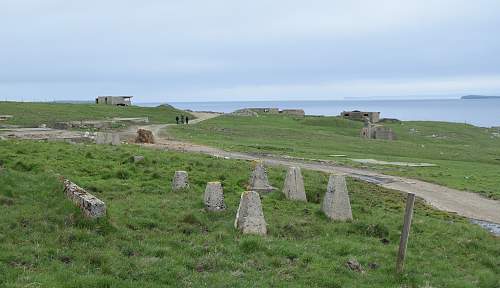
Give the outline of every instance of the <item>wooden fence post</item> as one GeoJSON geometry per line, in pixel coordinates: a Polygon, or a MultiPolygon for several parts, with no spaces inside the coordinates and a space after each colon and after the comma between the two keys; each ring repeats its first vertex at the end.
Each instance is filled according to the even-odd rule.
{"type": "Polygon", "coordinates": [[[404,218],[404,223],[400,240],[399,249],[396,268],[397,273],[403,273],[405,255],[406,253],[408,239],[412,220],[413,211],[415,196],[416,195],[412,193],[408,193],[407,196],[405,213],[404,218]]]}

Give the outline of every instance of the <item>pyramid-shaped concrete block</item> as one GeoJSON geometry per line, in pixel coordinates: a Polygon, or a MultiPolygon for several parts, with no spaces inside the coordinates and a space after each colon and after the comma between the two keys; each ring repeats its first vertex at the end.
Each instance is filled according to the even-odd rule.
{"type": "Polygon", "coordinates": [[[299,167],[290,167],[287,172],[287,173],[283,189],[283,192],[286,198],[291,200],[302,201],[307,202],[305,191],[303,178],[299,167]]]}
{"type": "Polygon", "coordinates": [[[236,217],[235,224],[235,228],[239,229],[243,234],[248,234],[267,235],[267,225],[263,213],[262,206],[259,193],[252,191],[247,191],[242,193],[238,210],[236,217]]]}
{"type": "Polygon", "coordinates": [[[262,162],[258,162],[255,167],[250,179],[250,187],[249,187],[251,191],[255,191],[259,193],[268,193],[273,191],[277,189],[276,188],[270,185],[268,179],[267,173],[265,168],[262,162]]]}
{"type": "Polygon", "coordinates": [[[188,173],[185,171],[176,171],[173,178],[172,183],[172,189],[173,191],[177,191],[189,188],[188,173]]]}
{"type": "Polygon", "coordinates": [[[223,211],[226,209],[226,205],[224,199],[223,189],[221,183],[219,182],[208,182],[206,188],[204,198],[205,209],[209,211],[223,211]]]}
{"type": "Polygon", "coordinates": [[[344,221],[351,220],[353,219],[351,207],[347,188],[346,181],[344,176],[334,175],[330,175],[327,191],[324,197],[321,209],[325,214],[329,218],[333,220],[344,221]]]}

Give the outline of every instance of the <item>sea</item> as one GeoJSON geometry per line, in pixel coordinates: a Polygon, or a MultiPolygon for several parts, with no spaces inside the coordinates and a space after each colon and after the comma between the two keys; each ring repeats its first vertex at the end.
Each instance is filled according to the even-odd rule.
{"type": "MultiPolygon", "coordinates": [[[[482,127],[493,127],[500,126],[500,99],[426,99],[424,100],[329,100],[307,101],[244,101],[222,102],[171,102],[165,103],[181,109],[189,109],[195,111],[208,111],[229,113],[238,109],[247,108],[266,108],[295,109],[303,109],[307,115],[318,115],[331,116],[338,115],[343,111],[357,110],[366,111],[374,111],[381,112],[381,118],[393,118],[408,121],[440,121],[464,123],[482,127]]],[[[163,103],[136,103],[136,105],[149,107],[161,105],[163,103]]]]}

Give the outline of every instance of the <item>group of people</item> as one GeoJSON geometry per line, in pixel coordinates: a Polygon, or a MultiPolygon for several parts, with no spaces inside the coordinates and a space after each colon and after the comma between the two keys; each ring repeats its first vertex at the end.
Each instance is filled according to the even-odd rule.
{"type": "Polygon", "coordinates": [[[189,120],[188,116],[181,115],[180,117],[178,116],[176,116],[176,123],[179,124],[189,124],[189,120]]]}

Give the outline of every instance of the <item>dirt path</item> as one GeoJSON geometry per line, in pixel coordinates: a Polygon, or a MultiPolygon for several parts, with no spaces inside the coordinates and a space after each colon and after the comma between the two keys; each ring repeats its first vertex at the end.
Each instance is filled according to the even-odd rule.
{"type": "MultiPolygon", "coordinates": [[[[497,201],[485,198],[475,193],[457,190],[443,186],[422,181],[401,177],[387,175],[363,169],[340,166],[330,163],[325,163],[317,161],[306,161],[290,158],[282,158],[274,156],[265,156],[246,153],[224,151],[220,149],[212,147],[173,140],[168,139],[159,135],[159,131],[169,125],[164,125],[160,127],[153,126],[157,141],[157,144],[144,144],[144,146],[157,149],[173,150],[177,151],[208,154],[216,157],[247,160],[263,160],[267,165],[282,166],[297,166],[305,169],[329,173],[346,175],[355,178],[373,183],[384,187],[409,193],[413,193],[422,198],[428,203],[434,207],[441,210],[455,213],[468,218],[486,221],[500,224],[500,201],[497,201]]],[[[213,114],[211,115],[204,115],[191,123],[194,124],[218,116],[213,114]]]]}
{"type": "MultiPolygon", "coordinates": [[[[149,125],[132,126],[128,127],[127,130],[119,132],[122,139],[133,139],[136,135],[137,129],[144,129],[152,131],[154,137],[159,140],[161,139],[165,140],[167,138],[160,134],[161,130],[169,126],[175,126],[178,124],[153,124],[149,125]]],[[[196,117],[196,119],[190,120],[188,125],[193,125],[206,120],[217,117],[223,114],[218,113],[205,112],[189,112],[196,117]]]]}
{"type": "MultiPolygon", "coordinates": [[[[248,160],[263,160],[267,165],[296,166],[306,169],[336,174],[342,174],[379,185],[388,188],[401,191],[414,193],[436,208],[444,211],[453,212],[468,218],[497,223],[500,230],[500,202],[482,197],[478,194],[454,189],[418,180],[401,177],[386,175],[368,170],[347,167],[319,161],[306,161],[298,159],[273,156],[267,156],[245,153],[224,151],[217,148],[172,140],[161,133],[162,129],[177,124],[155,124],[129,127],[126,131],[118,132],[123,140],[129,139],[133,142],[138,128],[144,128],[152,131],[156,140],[156,144],[143,144],[143,146],[158,149],[173,150],[185,152],[202,153],[217,157],[248,160]]],[[[0,133],[1,137],[38,140],[47,139],[77,139],[81,137],[86,137],[83,132],[62,130],[33,128],[21,128],[17,129],[3,129],[0,133]]],[[[198,118],[190,121],[190,125],[216,117],[220,115],[216,113],[191,112],[198,118]]]]}

